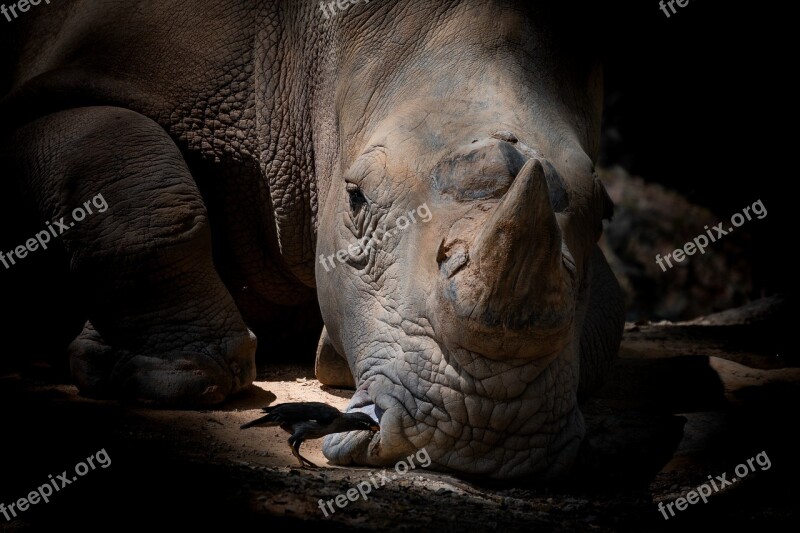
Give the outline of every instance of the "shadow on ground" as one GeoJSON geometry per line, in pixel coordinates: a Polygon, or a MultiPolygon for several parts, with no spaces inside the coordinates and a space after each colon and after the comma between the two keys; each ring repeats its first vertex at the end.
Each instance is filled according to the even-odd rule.
{"type": "MultiPolygon", "coordinates": [[[[88,531],[124,525],[126,529],[181,527],[203,530],[244,526],[290,528],[299,521],[314,522],[327,531],[358,529],[468,531],[508,530],[569,531],[654,531],[695,526],[781,528],[796,522],[798,458],[794,408],[800,395],[800,369],[770,359],[747,344],[747,354],[716,345],[711,356],[685,349],[685,332],[703,346],[703,323],[663,324],[629,325],[620,360],[602,392],[583,406],[589,432],[575,475],[557,484],[493,483],[465,480],[423,469],[411,470],[326,518],[318,500],[330,500],[378,474],[376,470],[328,466],[317,440],[304,443],[303,454],[324,468],[309,471],[297,468],[282,431],[277,428],[241,431],[238,425],[258,415],[258,408],[276,401],[324,401],[343,408],[351,393],[319,385],[310,366],[263,366],[256,385],[218,409],[199,411],[148,410],[81,398],[60,369],[39,363],[0,378],[4,451],[0,473],[0,501],[7,506],[64,472],[73,477],[76,464],[104,449],[112,461],[108,467],[94,469],[7,522],[0,514],[0,531],[51,531],[75,524],[88,531]],[[763,451],[771,461],[768,470],[758,466],[738,481],[665,521],[656,503],[669,503],[717,475],[735,476],[735,468],[763,451]]],[[[722,328],[752,327],[751,319],[726,323],[708,316],[709,338],[730,338],[722,328]]]]}

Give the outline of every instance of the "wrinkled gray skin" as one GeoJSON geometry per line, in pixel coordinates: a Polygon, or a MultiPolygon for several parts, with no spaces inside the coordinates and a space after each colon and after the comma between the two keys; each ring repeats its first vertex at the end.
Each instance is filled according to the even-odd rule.
{"type": "Polygon", "coordinates": [[[386,465],[425,447],[437,468],[499,478],[563,474],[575,458],[584,429],[576,398],[597,384],[620,342],[622,305],[618,287],[595,243],[612,206],[594,173],[601,112],[601,72],[570,12],[497,0],[380,0],[356,4],[326,21],[316,2],[100,2],[92,0],[42,6],[27,13],[13,91],[2,104],[16,124],[9,157],[27,197],[35,201],[43,221],[57,219],[100,192],[111,207],[60,236],[75,280],[91,298],[87,326],[70,347],[72,375],[84,395],[121,397],[162,405],[213,405],[253,381],[255,339],[246,324],[266,322],[284,307],[318,297],[325,324],[317,362],[323,382],[352,381],[358,387],[350,406],[379,418],[382,431],[334,435],[325,440],[325,455],[334,462],[386,465]],[[365,251],[354,249],[326,269],[318,257],[335,255],[383,226],[390,230],[365,251]],[[431,217],[398,229],[399,217],[424,205],[431,217]]]}

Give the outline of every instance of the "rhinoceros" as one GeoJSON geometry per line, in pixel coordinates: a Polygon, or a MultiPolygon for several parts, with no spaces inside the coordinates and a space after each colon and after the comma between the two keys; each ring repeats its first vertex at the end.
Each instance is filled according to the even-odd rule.
{"type": "Polygon", "coordinates": [[[477,0],[267,1],[73,1],[37,5],[2,28],[15,33],[13,85],[3,99],[8,167],[66,258],[74,282],[83,290],[88,321],[69,349],[71,374],[81,393],[177,407],[217,404],[254,382],[256,339],[248,325],[316,295],[324,322],[316,361],[321,381],[355,387],[349,409],[367,412],[380,422],[381,431],[331,435],[324,443],[324,454],[336,464],[387,465],[424,448],[439,470],[495,478],[560,476],[573,464],[585,431],[578,399],[595,389],[618,349],[623,325],[623,298],[597,244],[613,206],[595,172],[602,106],[602,71],[589,24],[579,22],[573,8],[546,1],[477,0]],[[109,208],[91,210],[99,197],[109,208]]]}

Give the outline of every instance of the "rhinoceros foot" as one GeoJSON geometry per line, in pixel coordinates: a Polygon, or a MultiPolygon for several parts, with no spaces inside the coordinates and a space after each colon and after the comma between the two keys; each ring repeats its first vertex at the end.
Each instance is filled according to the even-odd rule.
{"type": "Polygon", "coordinates": [[[182,347],[160,349],[143,346],[138,349],[120,349],[110,346],[94,328],[88,321],[83,331],[69,346],[72,379],[84,396],[98,398],[116,397],[128,401],[150,405],[175,407],[219,404],[230,395],[248,386],[255,378],[255,361],[256,337],[248,330],[248,336],[225,337],[203,344],[196,341],[182,347]]]}

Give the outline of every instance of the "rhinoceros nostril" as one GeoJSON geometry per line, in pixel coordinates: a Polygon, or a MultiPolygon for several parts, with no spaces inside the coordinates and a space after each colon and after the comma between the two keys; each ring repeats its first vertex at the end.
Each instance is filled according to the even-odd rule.
{"type": "Polygon", "coordinates": [[[463,241],[458,240],[447,244],[443,238],[437,251],[437,262],[441,270],[445,277],[449,278],[456,274],[462,267],[468,263],[469,257],[467,246],[463,241]]]}
{"type": "Polygon", "coordinates": [[[442,238],[442,239],[439,246],[437,250],[437,254],[436,261],[440,266],[443,261],[445,261],[447,257],[445,251],[445,238],[442,238]]]}

